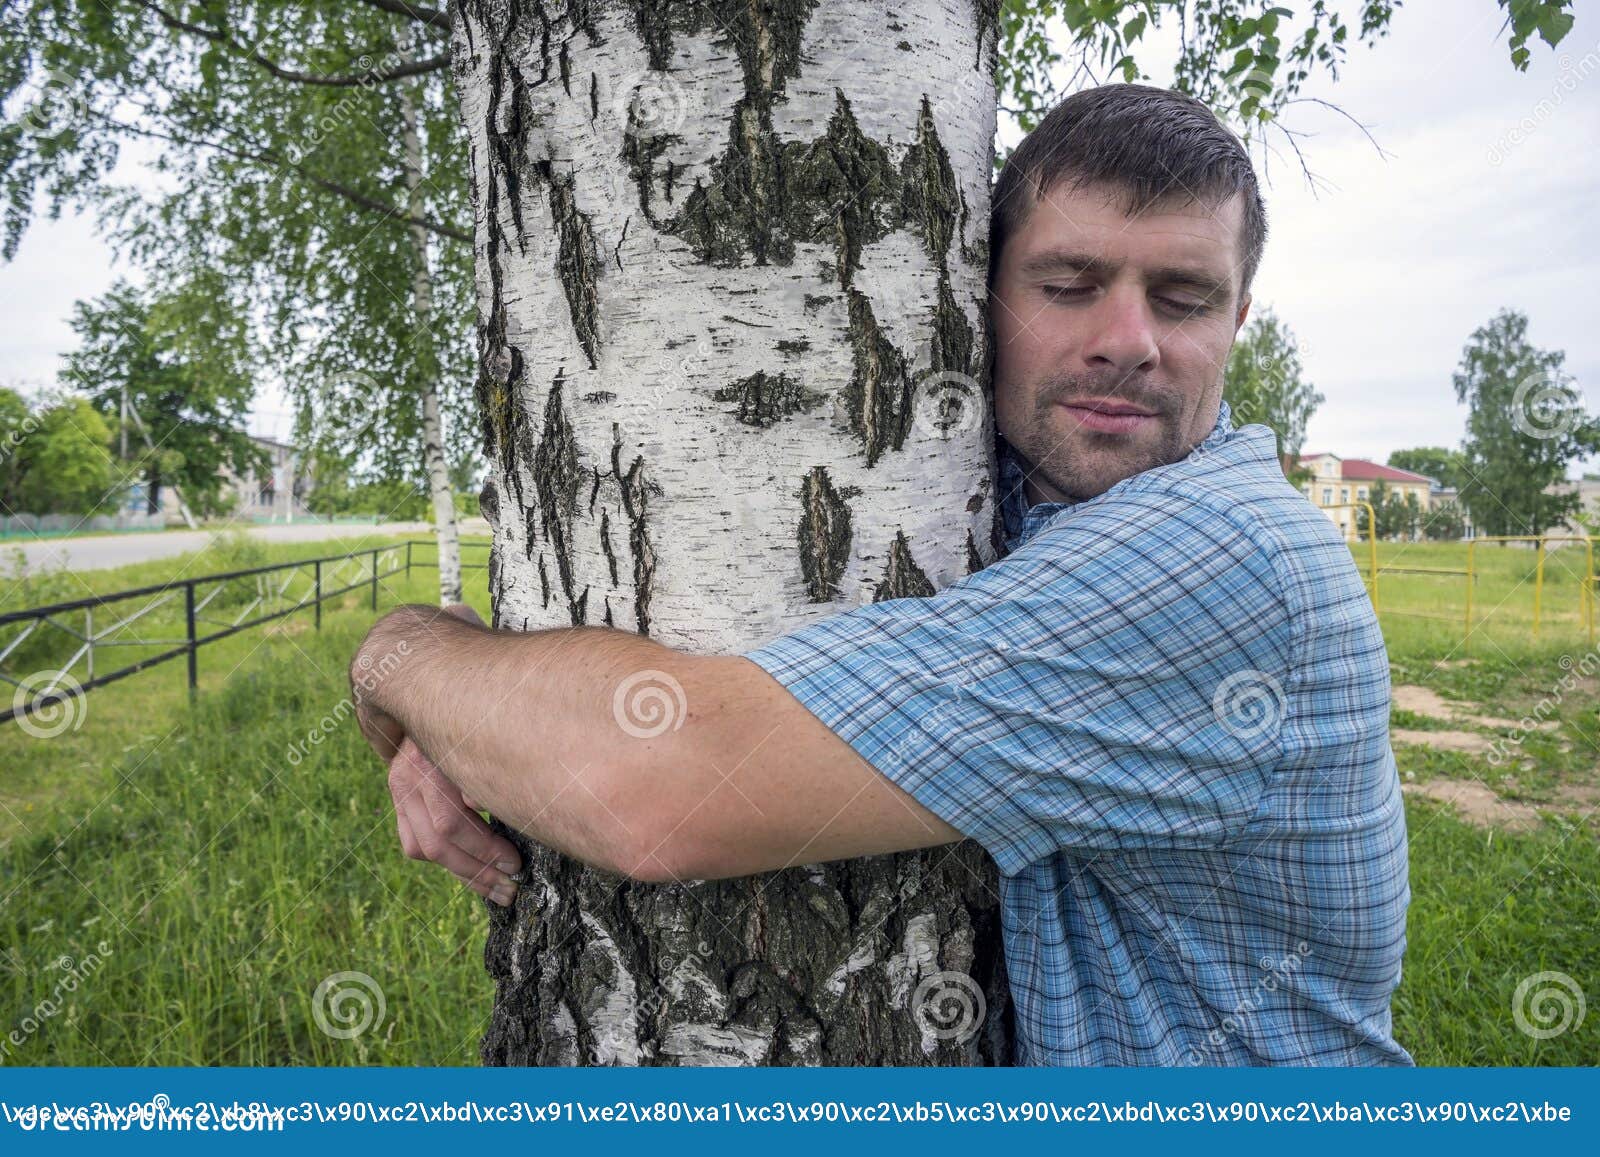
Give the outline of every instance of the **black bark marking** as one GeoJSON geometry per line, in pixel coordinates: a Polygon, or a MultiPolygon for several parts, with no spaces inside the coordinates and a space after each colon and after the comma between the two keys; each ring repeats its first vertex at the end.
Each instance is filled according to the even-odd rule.
{"type": "Polygon", "coordinates": [[[785,374],[770,376],[762,371],[713,392],[715,401],[737,403],[737,408],[730,412],[743,424],[767,429],[793,413],[809,411],[826,399],[824,393],[808,389],[785,374]]]}
{"type": "Polygon", "coordinates": [[[849,294],[849,338],[853,352],[853,374],[851,382],[842,392],[851,429],[861,440],[866,452],[867,466],[873,466],[887,449],[901,449],[911,422],[912,387],[904,357],[880,330],[868,299],[853,289],[849,294]]]}
{"type": "Polygon", "coordinates": [[[915,562],[903,531],[898,530],[891,546],[884,578],[876,585],[873,602],[880,602],[892,599],[912,597],[933,597],[935,588],[924,572],[915,562]]]}
{"type": "MultiPolygon", "coordinates": [[[[618,156],[623,160],[638,192],[638,204],[647,221],[658,228],[665,228],[655,215],[652,203],[656,162],[673,146],[682,140],[676,134],[657,132],[640,122],[636,100],[630,100],[627,110],[627,122],[618,156]]],[[[673,168],[669,160],[665,183],[666,199],[670,205],[673,168]]]]}
{"type": "Polygon", "coordinates": [[[807,145],[793,143],[787,148],[785,169],[790,175],[787,197],[789,207],[787,226],[797,240],[832,242],[835,252],[834,276],[841,288],[848,288],[860,266],[863,247],[888,235],[898,222],[899,177],[886,149],[863,134],[842,91],[836,90],[835,108],[824,136],[807,145]]]}
{"type": "MultiPolygon", "coordinates": [[[[933,314],[930,338],[931,373],[953,372],[972,378],[974,371],[975,334],[966,313],[956,301],[947,272],[941,269],[933,314]]],[[[981,399],[974,397],[969,401],[973,406],[981,405],[981,399]]]]}
{"type": "Polygon", "coordinates": [[[478,325],[478,373],[475,384],[485,456],[499,464],[503,481],[511,488],[520,507],[524,501],[520,465],[532,444],[520,398],[526,383],[522,354],[507,341],[502,258],[511,245],[500,222],[501,186],[508,201],[520,246],[522,229],[520,186],[523,169],[521,147],[527,103],[526,91],[518,71],[496,46],[485,69],[489,90],[486,134],[494,159],[486,186],[488,239],[485,264],[490,284],[489,316],[478,325]],[[505,130],[497,126],[497,110],[506,109],[505,130]]]}
{"type": "Polygon", "coordinates": [[[798,529],[798,541],[802,573],[810,601],[816,603],[830,602],[838,596],[838,584],[846,568],[852,536],[851,513],[844,496],[834,487],[826,467],[818,465],[806,475],[801,488],[801,517],[798,529]]]}
{"type": "Polygon", "coordinates": [[[989,50],[989,62],[988,71],[991,76],[995,74],[998,61],[998,41],[1000,0],[973,0],[973,5],[977,29],[977,53],[974,66],[982,68],[986,43],[989,50]]]}
{"type": "Polygon", "coordinates": [[[969,527],[966,542],[966,552],[967,574],[974,574],[983,569],[985,565],[972,532],[969,527]]]}
{"type": "Polygon", "coordinates": [[[942,272],[946,267],[947,255],[960,219],[961,196],[947,152],[938,136],[929,99],[924,94],[919,112],[916,139],[901,162],[900,175],[902,219],[920,234],[931,257],[942,272]]]}
{"type": "Polygon", "coordinates": [[[648,54],[650,68],[659,72],[667,69],[671,55],[673,39],[670,19],[673,6],[672,0],[629,0],[633,25],[648,54]]]}
{"type": "Polygon", "coordinates": [[[499,499],[498,490],[492,477],[486,479],[480,491],[478,500],[481,514],[492,524],[497,522],[499,515],[499,499]]]}
{"type": "Polygon", "coordinates": [[[577,206],[572,175],[555,173],[547,162],[541,162],[540,167],[548,189],[550,207],[559,239],[556,274],[562,284],[575,333],[592,369],[596,367],[599,342],[597,284],[601,268],[601,262],[589,219],[577,206]]]}
{"type": "Polygon", "coordinates": [[[501,609],[503,601],[503,577],[500,556],[500,540],[492,541],[488,562],[488,585],[491,604],[490,626],[498,628],[501,622],[501,609]]]}
{"type": "Polygon", "coordinates": [[[561,589],[573,611],[575,624],[581,623],[575,586],[572,526],[577,510],[577,498],[582,476],[579,466],[574,432],[562,402],[563,378],[558,376],[552,385],[546,400],[541,437],[533,456],[533,475],[541,530],[553,553],[561,589]]]}
{"type": "Polygon", "coordinates": [[[634,562],[635,616],[638,633],[647,636],[650,632],[650,606],[656,562],[649,534],[648,504],[651,493],[659,493],[659,489],[645,478],[644,456],[637,456],[625,474],[620,473],[620,439],[613,444],[613,472],[618,475],[623,510],[629,521],[629,543],[634,562]]]}
{"type": "MultiPolygon", "coordinates": [[[[602,551],[607,561],[611,583],[614,588],[619,584],[618,565],[610,534],[609,513],[603,508],[601,513],[600,536],[602,551]]],[[[609,602],[607,612],[609,617],[609,602]]]]}

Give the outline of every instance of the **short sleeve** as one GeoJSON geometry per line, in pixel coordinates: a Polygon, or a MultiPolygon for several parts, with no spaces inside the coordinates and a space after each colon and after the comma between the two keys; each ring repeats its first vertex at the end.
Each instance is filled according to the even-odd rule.
{"type": "Polygon", "coordinates": [[[868,762],[954,828],[982,844],[1008,876],[1058,851],[1215,847],[1233,838],[1259,813],[1280,754],[1291,659],[1291,618],[1269,549],[1222,510],[1160,493],[1132,494],[1067,510],[1006,558],[932,596],[866,605],[794,631],[747,654],[868,762]]]}

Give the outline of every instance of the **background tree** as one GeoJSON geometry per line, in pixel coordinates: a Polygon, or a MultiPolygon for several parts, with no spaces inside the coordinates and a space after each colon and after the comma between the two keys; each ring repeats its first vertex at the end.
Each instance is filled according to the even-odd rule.
{"type": "Polygon", "coordinates": [[[1267,307],[1255,313],[1235,340],[1224,373],[1224,398],[1229,402],[1236,424],[1261,423],[1278,433],[1279,452],[1291,461],[1299,461],[1308,421],[1325,398],[1304,379],[1298,344],[1292,331],[1267,307]]]}
{"type": "Polygon", "coordinates": [[[1445,487],[1463,490],[1471,482],[1466,470],[1466,461],[1461,451],[1442,447],[1418,447],[1394,451],[1389,456],[1386,463],[1393,468],[1405,470],[1432,478],[1445,487]]]}
{"type": "Polygon", "coordinates": [[[1428,512],[1422,523],[1423,536],[1429,540],[1442,541],[1453,541],[1462,539],[1466,533],[1465,512],[1457,501],[1449,500],[1433,506],[1428,512]]]}
{"type": "MultiPolygon", "coordinates": [[[[1269,0],[1006,0],[1001,10],[1000,94],[1003,108],[1029,131],[1064,92],[1105,80],[1147,80],[1148,33],[1176,24],[1180,48],[1174,70],[1174,86],[1207,102],[1254,141],[1275,127],[1298,157],[1298,133],[1282,124],[1285,109],[1299,102],[1327,103],[1299,96],[1304,82],[1319,70],[1336,78],[1351,42],[1373,43],[1386,34],[1398,1],[1367,0],[1352,6],[1359,15],[1352,21],[1324,0],[1298,11],[1269,0]],[[1051,32],[1058,25],[1069,35],[1064,45],[1051,32]]],[[[1524,71],[1532,54],[1527,42],[1536,37],[1554,48],[1572,27],[1571,0],[1496,0],[1507,15],[1504,26],[1513,66],[1524,71]]]]}
{"type": "Polygon", "coordinates": [[[113,506],[118,488],[110,450],[111,433],[106,424],[85,399],[68,396],[43,397],[31,405],[13,390],[0,388],[0,513],[8,516],[62,514],[89,516],[113,506]]]}
{"type": "Polygon", "coordinates": [[[1475,524],[1485,535],[1540,534],[1568,518],[1579,506],[1577,493],[1546,493],[1548,486],[1564,480],[1571,461],[1600,449],[1600,426],[1585,412],[1571,377],[1563,371],[1564,352],[1540,350],[1528,341],[1526,315],[1506,309],[1472,334],[1453,379],[1457,400],[1470,406],[1462,458],[1470,481],[1461,494],[1475,524]]]}
{"type": "Polygon", "coordinates": [[[175,484],[192,510],[201,515],[224,513],[230,508],[225,471],[250,481],[268,466],[266,456],[244,431],[254,387],[248,326],[216,287],[217,278],[207,270],[194,272],[164,293],[145,293],[121,281],[97,301],[78,303],[71,323],[82,344],[66,358],[63,382],[83,392],[114,430],[122,475],[143,478],[148,513],[159,512],[163,487],[175,484]],[[124,429],[122,419],[125,404],[132,413],[124,429]]]}
{"type": "Polygon", "coordinates": [[[99,209],[120,252],[155,271],[190,265],[214,271],[217,290],[258,326],[267,369],[288,388],[300,414],[297,435],[304,449],[343,454],[352,470],[371,479],[429,483],[441,550],[441,598],[460,599],[450,465],[475,453],[470,407],[470,268],[466,242],[466,160],[447,84],[446,17],[425,5],[307,0],[294,4],[207,0],[26,0],[0,7],[0,98],[12,115],[0,129],[0,186],[5,208],[4,253],[13,254],[37,201],[54,213],[69,202],[99,209]],[[119,186],[115,165],[131,143],[156,180],[119,186]]]}

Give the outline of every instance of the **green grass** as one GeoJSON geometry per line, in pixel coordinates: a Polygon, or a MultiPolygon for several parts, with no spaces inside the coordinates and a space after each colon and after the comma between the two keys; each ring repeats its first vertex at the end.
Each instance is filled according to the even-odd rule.
{"type": "MultiPolygon", "coordinates": [[[[492,994],[481,964],[485,907],[446,874],[406,860],[399,852],[381,769],[342,714],[346,662],[371,617],[362,591],[328,614],[319,633],[303,611],[276,632],[250,631],[202,653],[202,692],[191,709],[180,663],[91,694],[82,727],[45,741],[0,728],[0,1063],[45,1064],[473,1064],[492,994]],[[342,1040],[319,1029],[312,1000],[319,983],[339,973],[365,973],[383,994],[383,1016],[376,1029],[342,1040]],[[17,1046],[2,1035],[32,1025],[17,1046]]],[[[1543,1041],[1517,1031],[1511,1005],[1519,983],[1536,972],[1566,972],[1600,1003],[1600,826],[1552,812],[1531,832],[1486,831],[1463,822],[1449,808],[1408,799],[1413,897],[1404,981],[1395,1001],[1396,1036],[1424,1065],[1593,1064],[1600,1060],[1600,1009],[1576,1029],[1543,1041]]],[[[1509,798],[1558,805],[1567,792],[1599,783],[1600,679],[1577,679],[1551,703],[1576,651],[1555,637],[1489,642],[1464,666],[1445,637],[1416,638],[1404,620],[1387,620],[1395,682],[1423,683],[1486,714],[1516,719],[1543,706],[1560,729],[1532,734],[1505,761],[1405,747],[1398,752],[1402,775],[1417,782],[1441,776],[1484,780],[1509,798]]],[[[432,571],[384,582],[379,606],[432,599],[432,571]]],[[[82,576],[104,590],[183,567],[166,559],[145,577],[111,573],[82,576]]],[[[1434,720],[1396,712],[1396,725],[1439,728],[1434,720]]],[[[336,552],[331,543],[303,544],[299,556],[336,552]]],[[[468,572],[468,588],[482,587],[482,572],[468,572]]]]}
{"type": "MultiPolygon", "coordinates": [[[[1463,543],[1378,543],[1378,600],[1392,654],[1437,658],[1502,651],[1512,656],[1535,653],[1552,640],[1572,645],[1587,645],[1588,617],[1584,609],[1583,578],[1588,555],[1580,543],[1544,551],[1543,582],[1538,582],[1538,552],[1523,545],[1483,543],[1470,549],[1463,543]],[[1467,641],[1468,580],[1465,574],[1470,559],[1473,576],[1471,587],[1472,630],[1467,641]],[[1535,628],[1535,591],[1539,594],[1538,632],[1535,628]]],[[[1351,547],[1364,576],[1370,567],[1369,547],[1364,542],[1351,547]]],[[[1595,626],[1600,635],[1600,613],[1597,609],[1595,626]]]]}
{"type": "MultiPolygon", "coordinates": [[[[399,854],[381,765],[366,750],[343,708],[346,662],[371,619],[363,593],[311,631],[309,610],[292,617],[290,630],[246,633],[202,651],[202,692],[190,709],[180,663],[89,694],[81,728],[48,739],[32,738],[13,725],[0,732],[0,831],[0,992],[7,1008],[0,1029],[21,1032],[20,1046],[0,1036],[0,1062],[30,1064],[472,1064],[486,1011],[482,903],[443,873],[423,871],[399,854]],[[312,1014],[312,995],[322,979],[340,972],[364,972],[384,993],[384,1019],[377,1029],[346,1041],[320,1031],[312,1014]],[[54,998],[62,1011],[40,1018],[40,1006],[54,998]]],[[[436,598],[432,571],[382,585],[380,607],[436,598]]]]}

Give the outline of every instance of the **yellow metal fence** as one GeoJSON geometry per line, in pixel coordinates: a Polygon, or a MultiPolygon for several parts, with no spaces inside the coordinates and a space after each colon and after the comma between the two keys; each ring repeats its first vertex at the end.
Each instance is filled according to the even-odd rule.
{"type": "Polygon", "coordinates": [[[1461,624],[1463,653],[1470,647],[1474,632],[1485,626],[1489,618],[1475,603],[1474,595],[1481,576],[1478,551],[1481,545],[1526,544],[1536,553],[1532,592],[1531,636],[1537,642],[1544,626],[1546,607],[1546,561],[1551,545],[1576,545],[1582,547],[1583,571],[1578,587],[1578,622],[1591,647],[1595,641],[1596,616],[1595,611],[1596,590],[1595,549],[1596,536],[1574,535],[1514,535],[1486,536],[1465,540],[1465,565],[1459,568],[1416,565],[1380,564],[1377,541],[1371,531],[1375,521],[1371,504],[1360,502],[1327,507],[1323,510],[1352,509],[1365,512],[1367,533],[1358,532],[1352,548],[1363,571],[1363,579],[1376,612],[1382,617],[1393,616],[1451,622],[1461,624]],[[1423,610],[1386,604],[1380,593],[1381,577],[1407,575],[1463,580],[1464,590],[1463,607],[1458,610],[1423,610]]]}

